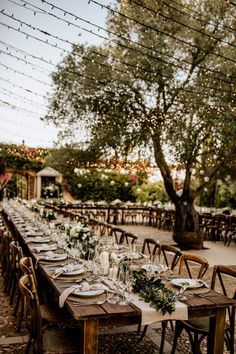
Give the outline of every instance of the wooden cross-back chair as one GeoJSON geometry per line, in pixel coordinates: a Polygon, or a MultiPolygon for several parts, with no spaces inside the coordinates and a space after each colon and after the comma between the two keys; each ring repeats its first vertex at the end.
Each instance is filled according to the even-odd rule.
{"type": "Polygon", "coordinates": [[[196,278],[201,279],[205,274],[209,266],[209,264],[206,258],[193,254],[187,253],[189,254],[184,254],[180,257],[179,268],[179,274],[187,276],[190,278],[196,278]]]}
{"type": "Polygon", "coordinates": [[[123,238],[120,243],[124,244],[130,247],[135,246],[133,245],[137,245],[138,237],[138,236],[130,232],[124,232],[123,237],[123,238]]]}
{"type": "MultiPolygon", "coordinates": [[[[180,337],[184,328],[187,333],[189,337],[192,350],[192,352],[197,354],[202,353],[201,348],[201,344],[203,340],[209,333],[210,317],[203,317],[184,321],[176,320],[176,325],[175,332],[171,354],[174,354],[178,342],[178,338],[180,337]]],[[[236,299],[236,266],[214,265],[211,283],[211,289],[216,290],[227,296],[231,298],[236,299]],[[230,281],[230,286],[226,287],[226,280],[229,285],[230,281]]],[[[235,307],[227,307],[227,316],[225,328],[225,335],[224,337],[227,349],[230,354],[234,354],[235,339],[235,307]]]]}
{"type": "Polygon", "coordinates": [[[177,248],[173,246],[165,244],[161,244],[160,249],[160,259],[161,257],[163,259],[163,263],[171,270],[173,271],[177,269],[176,268],[179,262],[182,255],[182,252],[177,248]]]}
{"type": "Polygon", "coordinates": [[[143,242],[142,249],[142,253],[147,256],[149,257],[150,261],[154,261],[156,257],[160,251],[160,246],[159,242],[155,240],[152,238],[145,238],[143,242]]]}
{"type": "MultiPolygon", "coordinates": [[[[23,252],[21,246],[16,242],[18,241],[11,241],[9,246],[10,248],[11,259],[9,275],[7,285],[7,293],[9,294],[10,298],[10,304],[12,305],[16,292],[18,288],[18,282],[21,275],[19,264],[20,259],[23,257],[23,252]]],[[[19,298],[19,293],[18,291],[18,297],[16,298],[19,298]]]]}
{"type": "Polygon", "coordinates": [[[111,237],[115,239],[113,240],[118,244],[124,243],[123,242],[124,238],[125,230],[121,229],[123,228],[115,227],[116,226],[112,227],[111,232],[111,237]]]}
{"type": "Polygon", "coordinates": [[[68,331],[67,336],[63,329],[51,330],[45,329],[45,327],[43,331],[42,323],[41,312],[37,290],[34,280],[33,274],[25,274],[20,278],[19,283],[19,288],[24,299],[25,306],[24,307],[24,316],[28,333],[29,338],[26,349],[25,353],[28,354],[32,352],[33,354],[54,353],[52,354],[68,353],[66,354],[75,353],[79,353],[79,336],[73,331],[68,331]]]}
{"type": "MultiPolygon", "coordinates": [[[[33,278],[35,286],[37,291],[37,295],[39,299],[40,305],[41,316],[43,324],[48,323],[54,324],[61,323],[67,323],[71,321],[72,321],[72,319],[69,313],[66,309],[55,306],[53,302],[43,302],[40,300],[40,296],[38,288],[38,283],[36,274],[32,259],[31,257],[22,257],[19,263],[22,274],[24,274],[31,275],[33,278]]],[[[20,316],[19,321],[19,326],[23,315],[24,306],[24,303],[22,301],[22,307],[20,316]]]]}

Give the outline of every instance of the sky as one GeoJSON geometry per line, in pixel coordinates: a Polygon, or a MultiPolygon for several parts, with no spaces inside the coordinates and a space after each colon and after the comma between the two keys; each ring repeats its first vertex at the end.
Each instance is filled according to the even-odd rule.
{"type": "Polygon", "coordinates": [[[100,5],[108,5],[116,0],[96,0],[97,4],[92,1],[86,0],[47,0],[43,2],[39,0],[0,0],[0,142],[5,143],[21,144],[22,142],[31,147],[52,147],[57,137],[57,130],[52,124],[48,125],[40,120],[47,112],[48,98],[53,89],[51,74],[71,49],[71,43],[94,44],[100,45],[103,41],[98,35],[106,35],[105,31],[99,30],[96,26],[105,27],[105,21],[108,10],[100,5]],[[69,25],[56,17],[61,18],[73,24],[69,25]],[[94,34],[88,32],[92,30],[94,34]],[[64,11],[55,8],[58,7],[64,11]]]}

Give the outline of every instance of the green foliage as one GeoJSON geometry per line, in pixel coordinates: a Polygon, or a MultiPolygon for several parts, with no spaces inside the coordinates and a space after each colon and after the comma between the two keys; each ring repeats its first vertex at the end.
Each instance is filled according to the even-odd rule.
{"type": "MultiPolygon", "coordinates": [[[[228,32],[229,26],[234,26],[235,16],[235,9],[226,2],[219,2],[211,0],[198,0],[193,3],[188,2],[188,9],[201,13],[197,18],[174,8],[170,11],[170,4],[153,0],[144,0],[138,3],[127,0],[118,0],[116,6],[117,12],[110,12],[107,21],[110,43],[100,46],[74,46],[72,51],[64,60],[63,66],[55,72],[53,78],[55,89],[46,120],[54,122],[57,126],[63,123],[73,135],[75,129],[87,128],[90,144],[105,153],[127,158],[138,148],[140,153],[150,149],[165,181],[165,187],[172,202],[176,205],[185,201],[191,203],[205,186],[205,180],[195,188],[191,187],[192,170],[204,170],[210,180],[222,166],[225,161],[232,163],[232,156],[235,156],[235,140],[236,136],[235,121],[235,63],[236,57],[233,49],[235,40],[228,32]],[[176,194],[170,167],[172,163],[180,165],[186,171],[182,198],[176,194]],[[139,19],[133,21],[126,18],[139,19]],[[225,44],[231,40],[230,46],[225,44]],[[93,83],[87,78],[93,78],[93,83]],[[167,19],[160,22],[160,18],[167,19]]],[[[179,5],[187,3],[181,0],[179,5]]]]}
{"type": "Polygon", "coordinates": [[[164,316],[166,313],[171,314],[175,311],[175,303],[178,298],[177,294],[169,289],[167,289],[160,279],[155,280],[154,278],[149,279],[143,272],[134,272],[133,279],[133,290],[135,293],[139,293],[140,296],[145,302],[149,302],[151,307],[153,307],[157,310],[161,310],[164,316]]]}
{"type": "Polygon", "coordinates": [[[163,181],[160,181],[156,182],[151,182],[143,183],[138,189],[133,187],[134,195],[135,195],[137,200],[141,202],[145,202],[152,201],[150,202],[160,201],[161,203],[165,203],[169,201],[169,198],[165,190],[164,186],[163,181]]]}
{"type": "Polygon", "coordinates": [[[88,170],[84,169],[79,171],[79,175],[73,174],[69,177],[69,186],[71,194],[77,198],[83,201],[89,200],[98,201],[105,200],[106,202],[110,202],[116,199],[119,199],[124,202],[127,201],[135,201],[135,197],[132,190],[132,186],[137,186],[145,180],[146,176],[145,172],[141,172],[136,174],[122,174],[115,170],[105,169],[98,169],[88,170]]]}

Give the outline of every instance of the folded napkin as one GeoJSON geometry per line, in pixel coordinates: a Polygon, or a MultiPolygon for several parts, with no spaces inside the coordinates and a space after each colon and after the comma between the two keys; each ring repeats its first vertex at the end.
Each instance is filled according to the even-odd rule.
{"type": "Polygon", "coordinates": [[[42,244],[39,246],[34,246],[32,249],[32,251],[36,253],[40,253],[42,251],[53,251],[57,249],[57,245],[52,245],[42,244]]]}
{"type": "Polygon", "coordinates": [[[68,264],[62,267],[58,267],[60,268],[55,269],[53,277],[54,279],[56,278],[60,275],[64,273],[72,272],[76,270],[81,270],[81,274],[82,273],[86,270],[85,269],[81,264],[68,264]]]}
{"type": "Polygon", "coordinates": [[[46,242],[50,242],[51,240],[51,239],[47,237],[36,236],[34,237],[29,237],[25,239],[25,243],[35,243],[46,242]]]}
{"type": "Polygon", "coordinates": [[[81,283],[82,284],[72,286],[64,290],[59,297],[59,307],[63,307],[66,300],[68,296],[78,289],[82,292],[93,290],[100,290],[104,289],[105,290],[107,289],[103,284],[99,283],[90,284],[86,281],[85,281],[81,283]]]}
{"type": "Polygon", "coordinates": [[[80,285],[76,285],[65,289],[61,294],[59,297],[59,307],[61,308],[63,307],[65,302],[67,298],[75,289],[80,288],[80,285]]]}

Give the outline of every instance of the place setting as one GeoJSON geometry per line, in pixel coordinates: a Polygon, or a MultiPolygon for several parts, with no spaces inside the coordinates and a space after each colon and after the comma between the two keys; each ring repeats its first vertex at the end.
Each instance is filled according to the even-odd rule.
{"type": "Polygon", "coordinates": [[[200,279],[173,277],[173,279],[169,278],[168,282],[166,283],[166,287],[174,291],[178,291],[179,295],[179,299],[183,301],[190,297],[194,295],[199,295],[201,296],[207,293],[211,290],[210,287],[204,280],[200,279]]]}

